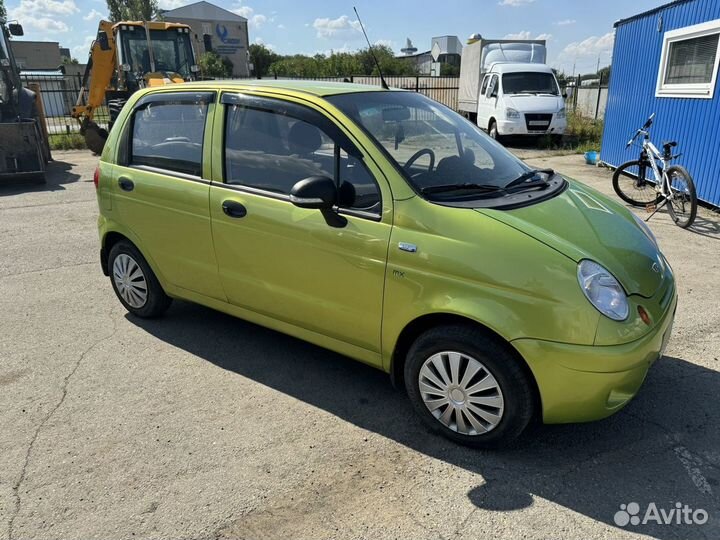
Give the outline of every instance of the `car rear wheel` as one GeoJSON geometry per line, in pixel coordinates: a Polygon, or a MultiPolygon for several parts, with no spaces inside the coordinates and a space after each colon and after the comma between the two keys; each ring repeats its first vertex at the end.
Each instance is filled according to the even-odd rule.
{"type": "Polygon", "coordinates": [[[172,302],[171,298],[166,295],[159,282],[144,258],[136,247],[128,242],[122,241],[113,246],[108,257],[108,264],[112,286],[119,300],[128,311],[140,317],[147,318],[157,317],[166,311],[172,302]]]}
{"type": "Polygon", "coordinates": [[[415,409],[424,423],[432,430],[462,444],[487,448],[501,446],[517,438],[528,425],[534,412],[533,386],[516,358],[500,343],[486,335],[481,329],[468,326],[443,326],[430,330],[419,337],[409,351],[404,368],[406,390],[415,409]]]}

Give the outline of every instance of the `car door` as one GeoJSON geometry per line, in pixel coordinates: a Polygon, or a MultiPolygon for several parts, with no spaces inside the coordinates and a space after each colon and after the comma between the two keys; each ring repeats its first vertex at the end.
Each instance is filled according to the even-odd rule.
{"type": "Polygon", "coordinates": [[[222,100],[224,126],[216,126],[215,136],[223,140],[222,151],[214,156],[221,159],[219,179],[214,174],[210,198],[213,236],[221,280],[230,303],[287,324],[349,344],[368,353],[357,355],[379,365],[381,317],[387,252],[391,226],[391,197],[386,181],[374,163],[365,163],[361,152],[343,129],[317,109],[288,100],[245,95],[224,94],[222,100]],[[343,227],[332,227],[318,210],[298,208],[288,200],[291,187],[301,179],[317,175],[332,177],[339,186],[338,210],[348,221],[343,227]]]}
{"type": "Polygon", "coordinates": [[[123,127],[117,165],[115,171],[114,200],[120,220],[132,233],[146,257],[153,261],[164,281],[170,285],[219,299],[225,299],[219,280],[212,241],[208,203],[210,182],[209,150],[210,128],[216,92],[166,92],[149,94],[138,101],[123,127]]]}
{"type": "Polygon", "coordinates": [[[478,115],[477,122],[478,126],[484,129],[488,129],[490,114],[489,103],[489,99],[486,95],[487,89],[491,79],[492,79],[492,74],[486,74],[483,79],[478,98],[478,115]]]}

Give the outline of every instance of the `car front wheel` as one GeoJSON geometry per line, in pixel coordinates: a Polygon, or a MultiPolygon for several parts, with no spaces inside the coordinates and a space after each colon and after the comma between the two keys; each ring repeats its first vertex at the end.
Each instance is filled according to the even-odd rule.
{"type": "Polygon", "coordinates": [[[518,437],[530,422],[534,412],[533,386],[518,360],[501,344],[480,329],[469,326],[444,326],[429,330],[417,339],[408,353],[404,369],[406,390],[416,411],[429,428],[457,442],[478,447],[496,447],[508,443],[518,437]]]}

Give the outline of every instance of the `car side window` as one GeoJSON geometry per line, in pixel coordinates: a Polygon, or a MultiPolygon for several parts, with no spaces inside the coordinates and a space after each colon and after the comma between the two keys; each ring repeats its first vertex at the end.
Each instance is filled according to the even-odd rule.
{"type": "Polygon", "coordinates": [[[293,104],[286,107],[279,104],[274,108],[272,102],[278,100],[262,99],[257,106],[234,104],[227,106],[225,128],[225,183],[246,186],[287,196],[298,181],[313,176],[326,176],[337,181],[339,195],[338,206],[342,208],[381,214],[381,199],[378,185],[361,160],[342,137],[338,137],[330,121],[315,111],[293,104]]]}
{"type": "Polygon", "coordinates": [[[203,142],[209,103],[213,95],[198,94],[194,96],[162,96],[154,95],[154,100],[139,105],[134,112],[132,122],[130,152],[128,163],[132,166],[148,166],[195,176],[202,176],[202,164],[203,142]]]}
{"type": "Polygon", "coordinates": [[[487,90],[488,85],[491,78],[491,75],[485,75],[485,76],[482,83],[481,91],[481,95],[485,95],[487,90]]]}

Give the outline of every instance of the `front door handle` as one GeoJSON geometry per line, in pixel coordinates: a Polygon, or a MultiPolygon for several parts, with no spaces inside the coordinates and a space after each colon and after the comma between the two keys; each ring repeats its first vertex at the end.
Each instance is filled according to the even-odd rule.
{"type": "Polygon", "coordinates": [[[118,184],[121,189],[128,192],[133,190],[134,188],[134,182],[131,180],[125,177],[120,177],[118,180],[118,184]]]}
{"type": "Polygon", "coordinates": [[[236,201],[230,200],[225,200],[222,204],[222,208],[224,213],[230,217],[235,218],[241,218],[247,215],[247,210],[244,205],[236,201]]]}

